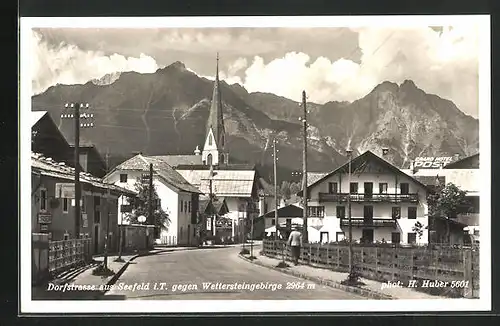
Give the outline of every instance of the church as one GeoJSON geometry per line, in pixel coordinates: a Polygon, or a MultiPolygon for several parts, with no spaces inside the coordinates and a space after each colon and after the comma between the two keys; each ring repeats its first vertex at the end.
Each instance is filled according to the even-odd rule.
{"type": "Polygon", "coordinates": [[[216,74],[213,89],[212,98],[205,136],[201,151],[197,145],[193,155],[168,155],[154,156],[154,158],[159,159],[170,165],[192,185],[199,189],[205,195],[199,200],[208,199],[212,193],[218,201],[223,202],[227,205],[227,213],[223,216],[215,216],[207,218],[206,230],[210,231],[216,240],[221,240],[219,234],[231,235],[225,238],[232,242],[240,242],[250,236],[251,224],[252,219],[265,212],[260,212],[259,207],[266,207],[271,205],[263,205],[263,200],[270,201],[269,196],[265,196],[262,181],[254,165],[231,163],[230,154],[226,146],[226,134],[224,126],[224,110],[219,77],[219,55],[217,54],[216,74]],[[219,219],[224,219],[226,223],[217,223],[219,219]],[[218,225],[224,225],[225,230],[219,229],[218,225]]]}

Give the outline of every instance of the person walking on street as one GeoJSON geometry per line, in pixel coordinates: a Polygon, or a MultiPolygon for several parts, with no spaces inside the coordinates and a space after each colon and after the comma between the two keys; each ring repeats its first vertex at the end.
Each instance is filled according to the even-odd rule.
{"type": "Polygon", "coordinates": [[[300,249],[302,245],[302,236],[301,232],[299,232],[297,227],[296,226],[290,234],[288,240],[288,245],[291,246],[292,256],[294,265],[298,265],[298,261],[300,254],[300,249]]]}

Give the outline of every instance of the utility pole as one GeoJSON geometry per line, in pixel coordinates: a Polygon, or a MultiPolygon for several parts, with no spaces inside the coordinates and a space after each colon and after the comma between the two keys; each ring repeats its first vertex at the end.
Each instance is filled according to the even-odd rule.
{"type": "Polygon", "coordinates": [[[75,239],[80,238],[80,234],[81,228],[80,224],[81,220],[81,203],[80,205],[81,196],[80,173],[81,171],[79,159],[80,151],[80,128],[94,127],[94,123],[81,123],[81,119],[93,118],[93,114],[89,114],[85,112],[81,115],[80,109],[89,109],[89,103],[66,103],[65,108],[74,111],[71,113],[65,113],[61,115],[61,118],[68,118],[74,120],[74,140],[75,144],[74,153],[74,169],[75,173],[74,177],[75,197],[74,235],[75,239]]]}
{"type": "Polygon", "coordinates": [[[347,149],[348,159],[348,183],[349,191],[347,199],[348,207],[348,223],[349,243],[348,241],[349,247],[349,276],[353,276],[353,256],[352,233],[352,225],[351,202],[351,186],[350,188],[351,180],[351,167],[352,155],[352,151],[351,149],[347,149]]]}
{"type": "Polygon", "coordinates": [[[153,165],[154,164],[150,163],[149,170],[149,185],[148,204],[149,202],[148,209],[148,217],[149,223],[150,225],[154,225],[154,218],[153,213],[154,215],[153,198],[153,193],[154,195],[153,188],[153,165]]]}
{"type": "Polygon", "coordinates": [[[279,224],[278,209],[278,200],[277,179],[277,160],[276,137],[273,141],[273,156],[274,176],[274,187],[275,207],[275,226],[276,230],[275,235],[275,240],[279,240],[278,233],[279,224]]]}
{"type": "Polygon", "coordinates": [[[303,242],[308,244],[307,216],[308,206],[307,202],[308,198],[307,187],[307,116],[306,97],[306,93],[304,90],[302,93],[303,119],[302,117],[303,127],[303,242]]]}

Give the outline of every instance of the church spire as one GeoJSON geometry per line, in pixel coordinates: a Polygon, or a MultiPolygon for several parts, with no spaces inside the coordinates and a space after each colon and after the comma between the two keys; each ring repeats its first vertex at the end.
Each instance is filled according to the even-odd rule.
{"type": "Polygon", "coordinates": [[[206,130],[206,138],[204,150],[205,154],[203,156],[207,162],[211,160],[214,164],[225,163],[227,162],[227,155],[225,149],[225,131],[223,117],[223,106],[220,86],[219,73],[219,54],[217,51],[216,64],[216,72],[210,109],[206,130]],[[209,159],[207,156],[211,154],[209,159]]]}

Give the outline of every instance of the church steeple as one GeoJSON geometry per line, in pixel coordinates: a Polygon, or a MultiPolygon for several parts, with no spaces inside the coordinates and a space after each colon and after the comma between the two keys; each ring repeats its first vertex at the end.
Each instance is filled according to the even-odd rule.
{"type": "Polygon", "coordinates": [[[206,128],[206,137],[202,157],[206,164],[211,164],[215,165],[227,163],[228,157],[225,148],[225,131],[223,117],[223,106],[220,86],[219,73],[219,53],[217,53],[216,64],[216,72],[213,90],[211,105],[206,128]]]}

